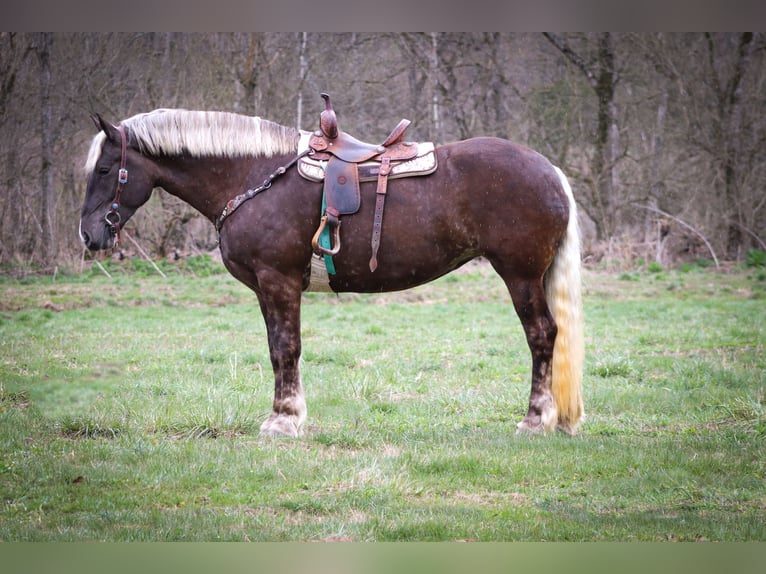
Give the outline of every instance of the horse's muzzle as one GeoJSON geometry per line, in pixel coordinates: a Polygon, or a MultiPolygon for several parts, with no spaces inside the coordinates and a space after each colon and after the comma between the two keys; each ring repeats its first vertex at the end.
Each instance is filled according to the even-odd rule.
{"type": "Polygon", "coordinates": [[[114,242],[114,236],[109,232],[109,228],[105,226],[99,238],[94,234],[90,233],[82,228],[82,223],[80,224],[79,233],[80,237],[85,247],[91,251],[98,251],[112,247],[114,242]]]}

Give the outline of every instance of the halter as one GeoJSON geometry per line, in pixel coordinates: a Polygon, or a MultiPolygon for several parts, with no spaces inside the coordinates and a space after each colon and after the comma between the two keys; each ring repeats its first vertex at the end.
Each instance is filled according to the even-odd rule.
{"type": "Polygon", "coordinates": [[[126,168],[127,142],[126,134],[123,127],[120,124],[117,128],[120,135],[121,143],[121,158],[115,195],[109,211],[105,214],[105,220],[109,227],[110,233],[115,239],[115,246],[119,245],[120,241],[120,229],[121,217],[119,212],[120,204],[120,197],[128,178],[128,171],[126,168]]]}

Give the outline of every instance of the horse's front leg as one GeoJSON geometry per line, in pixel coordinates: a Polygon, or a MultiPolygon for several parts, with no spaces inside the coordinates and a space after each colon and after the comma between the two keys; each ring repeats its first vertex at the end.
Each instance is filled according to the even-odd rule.
{"type": "Polygon", "coordinates": [[[261,434],[265,435],[297,437],[301,434],[307,411],[299,369],[301,350],[300,315],[301,292],[299,284],[293,285],[282,276],[271,278],[265,281],[259,275],[259,283],[263,286],[259,290],[259,301],[266,324],[271,361],[275,379],[275,389],[272,414],[261,426],[261,434]]]}

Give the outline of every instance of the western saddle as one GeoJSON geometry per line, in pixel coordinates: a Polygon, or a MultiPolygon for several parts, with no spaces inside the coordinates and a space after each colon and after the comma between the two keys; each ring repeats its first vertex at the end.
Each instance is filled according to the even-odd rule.
{"type": "Polygon", "coordinates": [[[337,119],[328,94],[322,93],[321,97],[325,100],[325,109],[320,114],[320,129],[311,134],[308,143],[311,153],[300,160],[298,165],[301,175],[314,181],[324,180],[324,210],[319,227],[313,237],[312,246],[317,254],[324,255],[329,271],[331,264],[328,259],[340,252],[340,216],[354,214],[359,210],[361,203],[359,181],[377,180],[376,203],[371,244],[372,254],[369,264],[372,273],[378,267],[377,254],[380,242],[383,213],[389,177],[404,177],[432,173],[437,168],[433,144],[419,144],[402,140],[411,121],[403,118],[387,138],[379,145],[362,142],[339,129],[337,119]]]}

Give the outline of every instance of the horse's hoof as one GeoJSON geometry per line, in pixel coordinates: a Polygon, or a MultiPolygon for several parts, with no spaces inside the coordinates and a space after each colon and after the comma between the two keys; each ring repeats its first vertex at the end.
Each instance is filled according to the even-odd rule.
{"type": "Polygon", "coordinates": [[[573,425],[566,423],[559,423],[555,429],[561,432],[570,436],[575,436],[577,433],[577,425],[573,425]]]}
{"type": "Polygon", "coordinates": [[[289,437],[294,438],[302,435],[302,429],[295,422],[295,417],[287,415],[273,415],[261,425],[260,433],[262,436],[281,437],[289,437]]]}
{"type": "Polygon", "coordinates": [[[542,423],[532,424],[525,419],[517,424],[516,435],[528,435],[545,434],[546,430],[542,423]]]}

